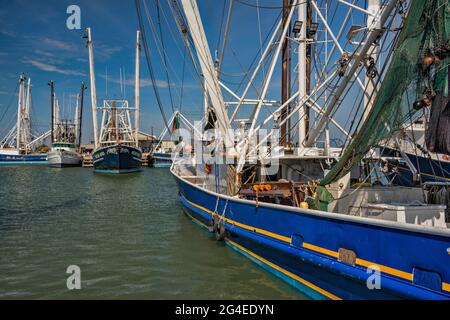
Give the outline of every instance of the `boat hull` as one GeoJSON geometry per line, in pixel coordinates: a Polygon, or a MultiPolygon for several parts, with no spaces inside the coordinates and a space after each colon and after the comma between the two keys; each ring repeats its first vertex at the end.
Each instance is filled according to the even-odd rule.
{"type": "Polygon", "coordinates": [[[156,153],[158,152],[149,155],[149,162],[150,166],[157,168],[169,168],[172,164],[172,154],[170,153],[156,153]]]}
{"type": "Polygon", "coordinates": [[[64,150],[62,151],[50,151],[48,155],[48,165],[52,167],[71,167],[80,166],[82,165],[83,157],[78,153],[74,151],[64,150]]]}
{"type": "Polygon", "coordinates": [[[0,165],[6,166],[23,165],[46,165],[47,163],[47,154],[28,154],[24,155],[18,154],[0,154],[0,165]]]}
{"type": "Polygon", "coordinates": [[[127,173],[136,172],[141,170],[142,152],[138,148],[125,145],[113,145],[104,147],[94,150],[93,159],[94,171],[104,173],[127,173]]]}
{"type": "Polygon", "coordinates": [[[311,297],[317,299],[450,299],[450,271],[448,267],[450,260],[450,232],[444,229],[431,233],[429,229],[418,226],[399,226],[390,222],[376,221],[369,219],[335,214],[263,203],[233,198],[208,191],[174,174],[179,190],[180,198],[186,213],[195,222],[206,229],[214,215],[222,216],[225,222],[226,236],[225,241],[233,248],[311,297]],[[341,262],[339,251],[350,250],[356,254],[356,262],[352,264],[341,262]],[[380,289],[369,289],[368,283],[376,273],[378,269],[380,289]],[[436,274],[440,276],[440,281],[432,282],[436,274]]]}

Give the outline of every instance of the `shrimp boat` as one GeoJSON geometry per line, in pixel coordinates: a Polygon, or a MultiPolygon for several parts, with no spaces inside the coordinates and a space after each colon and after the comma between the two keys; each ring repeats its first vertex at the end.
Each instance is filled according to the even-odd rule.
{"type": "MultiPolygon", "coordinates": [[[[395,186],[382,171],[383,151],[408,122],[413,123],[425,108],[442,109],[442,97],[448,97],[449,76],[448,65],[450,60],[446,30],[450,24],[449,3],[439,0],[423,1],[369,0],[366,7],[344,1],[332,2],[339,12],[348,12],[333,24],[328,18],[328,5],[321,9],[315,1],[284,0],[281,20],[276,25],[247,86],[250,87],[261,65],[269,60],[261,90],[256,100],[247,99],[247,88],[242,95],[232,94],[238,101],[232,115],[226,110],[222,89],[229,91],[219,78],[221,65],[213,61],[196,1],[180,0],[182,9],[177,2],[171,2],[171,9],[188,50],[195,48],[209,101],[209,110],[215,114],[213,138],[198,137],[205,148],[196,148],[194,158],[174,160],[171,170],[178,186],[180,200],[188,217],[234,249],[314,299],[450,299],[450,231],[446,214],[448,208],[433,188],[395,186]],[[257,123],[261,108],[267,103],[266,94],[281,53],[282,60],[282,95],[279,107],[265,120],[257,123]],[[298,61],[298,91],[289,97],[289,68],[292,44],[297,45],[298,61]],[[239,135],[231,135],[237,110],[243,105],[251,105],[254,109],[239,135]],[[285,126],[294,115],[298,118],[298,142],[294,149],[286,143],[286,135],[293,129],[285,126]],[[329,144],[329,129],[332,125],[346,134],[346,142],[333,150],[329,144]],[[338,125],[336,112],[343,108],[343,113],[353,118],[349,126],[338,125]],[[264,126],[269,126],[269,134],[254,140],[264,126]],[[356,21],[366,21],[366,25],[348,26],[349,18],[356,21]],[[266,143],[281,128],[281,136],[266,143]],[[325,147],[319,148],[319,137],[325,139],[325,147]],[[319,59],[317,55],[325,51],[326,59],[319,59]],[[421,101],[422,107],[418,109],[415,99],[421,101]],[[213,145],[214,157],[204,157],[211,154],[213,145]],[[333,47],[327,52],[329,41],[333,47]],[[383,59],[381,52],[389,53],[383,59]]],[[[228,21],[234,4],[231,0],[228,21]]]]}
{"type": "Polygon", "coordinates": [[[0,165],[34,165],[47,164],[47,154],[43,153],[34,152],[34,146],[48,136],[50,132],[47,132],[40,136],[34,135],[31,129],[30,109],[31,105],[31,80],[29,77],[26,86],[25,83],[25,75],[21,74],[19,78],[18,106],[17,115],[17,121],[15,125],[0,142],[0,165]]]}
{"type": "Polygon", "coordinates": [[[67,167],[82,166],[83,156],[79,153],[79,149],[81,141],[81,126],[84,92],[85,87],[83,82],[81,86],[81,104],[80,109],[78,103],[80,96],[77,95],[77,100],[73,124],[70,120],[60,120],[59,108],[56,101],[54,91],[54,85],[53,81],[50,81],[51,93],[51,109],[52,119],[51,123],[52,131],[51,137],[52,143],[51,149],[48,154],[48,164],[52,167],[67,167]]]}
{"type": "Polygon", "coordinates": [[[94,66],[93,45],[91,34],[91,29],[87,27],[85,37],[87,40],[87,46],[89,51],[91,100],[93,119],[94,140],[93,163],[95,172],[108,173],[127,173],[136,172],[141,170],[142,152],[138,144],[139,120],[139,61],[140,49],[139,40],[140,34],[138,30],[137,34],[136,47],[135,93],[135,104],[134,108],[129,106],[128,100],[104,100],[102,106],[97,108],[97,104],[95,78],[94,66]],[[101,126],[98,132],[97,110],[101,110],[101,126]],[[134,115],[135,125],[133,130],[131,122],[133,112],[134,115]]]}

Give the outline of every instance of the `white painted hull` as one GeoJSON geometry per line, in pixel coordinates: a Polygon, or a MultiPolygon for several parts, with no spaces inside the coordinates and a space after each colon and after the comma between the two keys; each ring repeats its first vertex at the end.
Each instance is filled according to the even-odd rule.
{"type": "Polygon", "coordinates": [[[82,155],[75,151],[69,150],[53,150],[48,153],[48,162],[49,166],[54,167],[81,166],[83,158],[82,155]]]}

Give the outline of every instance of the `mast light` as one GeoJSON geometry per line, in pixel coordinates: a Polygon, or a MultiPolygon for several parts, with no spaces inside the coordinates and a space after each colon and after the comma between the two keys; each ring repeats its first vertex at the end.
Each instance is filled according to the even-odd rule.
{"type": "Polygon", "coordinates": [[[315,36],[318,30],[318,23],[316,22],[312,22],[310,25],[308,32],[308,36],[311,37],[315,36]]]}
{"type": "Polygon", "coordinates": [[[303,21],[298,21],[298,20],[294,22],[293,26],[292,31],[294,34],[295,35],[299,34],[301,32],[302,24],[303,26],[303,21]]]}

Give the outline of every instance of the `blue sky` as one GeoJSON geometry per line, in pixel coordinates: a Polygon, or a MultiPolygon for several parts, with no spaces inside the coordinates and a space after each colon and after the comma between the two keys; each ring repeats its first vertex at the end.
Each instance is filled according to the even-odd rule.
{"type": "MultiPolygon", "coordinates": [[[[91,27],[93,36],[98,102],[106,97],[106,69],[108,74],[108,98],[118,98],[122,96],[119,83],[121,68],[125,76],[125,97],[132,102],[133,92],[135,45],[135,35],[138,23],[133,0],[84,0],[80,1],[52,0],[0,0],[0,117],[5,113],[10,101],[13,101],[0,125],[0,135],[14,118],[17,101],[14,93],[19,73],[23,72],[32,79],[33,105],[33,122],[36,129],[42,132],[48,129],[50,120],[50,103],[48,81],[53,79],[60,105],[64,97],[66,113],[74,108],[74,94],[78,93],[82,80],[89,86],[88,53],[82,38],[84,28],[91,27]],[[76,3],[81,9],[81,30],[70,30],[66,28],[66,7],[76,3]]],[[[229,40],[223,67],[224,72],[223,81],[232,88],[237,89],[244,70],[258,53],[259,45],[258,20],[256,8],[235,1],[229,40]]],[[[161,8],[161,22],[166,50],[170,66],[169,84],[147,23],[147,38],[151,46],[153,65],[167,116],[172,112],[168,89],[170,85],[175,107],[179,107],[183,61],[183,48],[166,0],[159,0],[161,8]]],[[[153,126],[156,134],[164,127],[149,79],[147,67],[143,55],[141,61],[141,128],[149,133],[153,126]]],[[[184,80],[182,112],[193,120],[199,118],[202,110],[202,98],[198,80],[189,59],[187,59],[184,80]]],[[[216,48],[223,15],[224,0],[199,0],[198,4],[212,52],[216,48]]],[[[260,9],[260,15],[262,40],[266,37],[279,13],[280,9],[260,9]]],[[[89,94],[88,89],[86,98],[83,136],[91,140],[92,129],[89,94]]],[[[279,99],[280,73],[277,67],[269,98],[279,99]]],[[[153,23],[157,23],[156,0],[145,0],[152,14],[153,23]]],[[[259,0],[260,4],[267,6],[280,6],[281,0],[259,0]]],[[[339,28],[338,18],[333,28],[339,28]]],[[[256,0],[247,0],[243,1],[252,4],[256,0]]],[[[337,15],[343,15],[338,9],[337,15]]]]}
{"type": "MultiPolygon", "coordinates": [[[[73,110],[74,102],[73,94],[78,93],[81,81],[89,85],[88,53],[82,36],[84,27],[91,27],[93,35],[98,102],[106,95],[106,85],[105,74],[108,73],[108,98],[118,98],[122,96],[120,86],[120,68],[125,73],[125,97],[132,100],[133,86],[135,34],[138,25],[136,15],[134,0],[116,1],[100,0],[90,1],[40,0],[31,1],[23,0],[8,1],[1,0],[0,14],[0,116],[6,110],[16,86],[19,73],[23,72],[32,79],[33,122],[36,129],[41,132],[48,128],[50,103],[48,81],[53,79],[57,96],[61,105],[64,97],[66,111],[68,114],[70,102],[73,110]],[[81,30],[70,30],[66,28],[66,8],[73,3],[81,8],[81,30]]],[[[167,6],[166,0],[160,0],[163,31],[166,48],[170,63],[177,74],[170,74],[174,105],[178,106],[183,62],[183,44],[179,40],[173,19],[167,6]],[[172,24],[171,34],[166,21],[172,24]]],[[[163,128],[162,121],[149,80],[147,68],[143,56],[141,62],[141,76],[142,80],[141,97],[142,112],[141,127],[148,132],[153,125],[156,133],[163,128]]],[[[193,119],[200,115],[202,100],[198,81],[194,74],[190,61],[186,60],[182,111],[193,119]]],[[[199,1],[211,46],[214,47],[218,36],[223,5],[221,1],[199,1]]],[[[169,86],[149,30],[147,36],[153,49],[156,74],[168,117],[172,111],[167,88],[169,86]]],[[[243,7],[236,11],[234,18],[241,21],[240,36],[254,33],[254,20],[240,19],[249,8],[243,7]]],[[[90,102],[87,98],[84,122],[87,135],[91,134],[90,102]]],[[[15,99],[1,125],[6,127],[13,118],[17,103],[15,99]]],[[[243,50],[236,48],[242,61],[246,61],[250,52],[253,58],[255,51],[243,50]]],[[[156,10],[155,1],[147,0],[147,4],[153,15],[156,24],[156,10]]],[[[237,34],[232,29],[230,39],[237,34]]]]}

